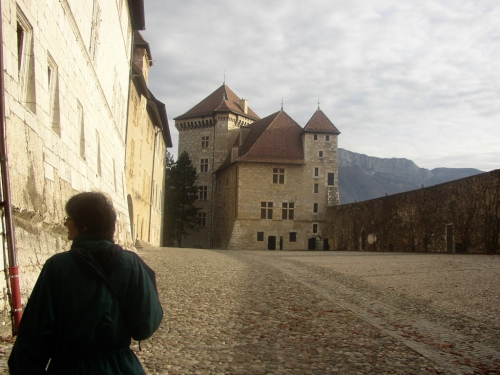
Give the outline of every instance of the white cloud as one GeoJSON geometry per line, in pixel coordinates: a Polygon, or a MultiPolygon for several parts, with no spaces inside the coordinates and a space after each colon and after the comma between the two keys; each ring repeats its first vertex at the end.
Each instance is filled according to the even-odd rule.
{"type": "Polygon", "coordinates": [[[326,2],[322,0],[256,1],[243,3],[223,0],[210,2],[194,0],[176,1],[146,0],[146,29],[143,34],[150,45],[157,65],[150,73],[150,85],[155,95],[166,104],[174,140],[177,136],[172,118],[185,112],[221,85],[226,71],[226,83],[238,94],[248,99],[251,106],[262,118],[279,110],[283,98],[285,111],[303,126],[315,111],[319,97],[322,109],[342,133],[339,139],[340,146],[349,150],[379,157],[405,157],[426,168],[443,167],[471,167],[486,170],[500,168],[500,29],[497,25],[500,18],[500,5],[496,0],[474,1],[374,1],[363,0],[326,2]]]}

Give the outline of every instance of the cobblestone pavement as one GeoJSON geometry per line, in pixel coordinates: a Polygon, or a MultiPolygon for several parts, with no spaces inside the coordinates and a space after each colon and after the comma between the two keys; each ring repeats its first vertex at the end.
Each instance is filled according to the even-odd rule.
{"type": "Polygon", "coordinates": [[[142,351],[134,344],[134,349],[149,374],[398,374],[500,374],[500,289],[498,285],[500,256],[339,252],[221,251],[162,248],[141,250],[141,255],[156,271],[159,290],[165,314],[162,324],[152,338],[141,343],[142,351]]]}

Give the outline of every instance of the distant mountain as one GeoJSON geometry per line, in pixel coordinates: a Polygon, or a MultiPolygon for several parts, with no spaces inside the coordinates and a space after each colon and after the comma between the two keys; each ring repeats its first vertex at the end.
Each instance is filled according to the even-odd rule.
{"type": "Polygon", "coordinates": [[[418,167],[413,161],[402,158],[393,158],[389,159],[373,157],[352,152],[339,148],[339,188],[341,204],[349,203],[371,199],[416,189],[423,185],[426,187],[482,173],[483,171],[471,168],[437,168],[430,170],[418,167]]]}

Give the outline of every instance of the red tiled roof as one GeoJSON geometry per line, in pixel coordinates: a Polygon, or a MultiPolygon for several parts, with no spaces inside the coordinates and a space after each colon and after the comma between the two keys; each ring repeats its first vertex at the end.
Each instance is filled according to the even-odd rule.
{"type": "Polygon", "coordinates": [[[318,108],[306,125],[303,132],[317,132],[335,134],[340,134],[340,132],[334,125],[319,108],[318,108]]]}
{"type": "MultiPolygon", "coordinates": [[[[265,118],[248,125],[250,132],[239,149],[239,157],[233,161],[244,162],[249,162],[299,164],[304,164],[304,156],[302,140],[302,127],[293,120],[289,115],[282,111],[273,114],[265,118]]],[[[231,164],[231,151],[227,158],[220,167],[219,170],[223,169],[231,164]]],[[[239,135],[233,145],[239,145],[239,135]]]]}
{"type": "Polygon", "coordinates": [[[261,118],[251,109],[249,107],[247,115],[238,104],[240,98],[226,85],[224,84],[184,114],[177,117],[173,120],[187,119],[188,118],[212,115],[214,111],[217,112],[230,112],[246,116],[252,119],[257,120],[261,118]]]}

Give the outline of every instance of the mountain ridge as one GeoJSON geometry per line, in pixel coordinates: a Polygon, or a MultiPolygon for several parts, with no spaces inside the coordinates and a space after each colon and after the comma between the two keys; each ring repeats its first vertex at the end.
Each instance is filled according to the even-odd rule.
{"type": "Polygon", "coordinates": [[[339,159],[339,183],[340,203],[342,204],[371,199],[412,190],[422,187],[426,187],[482,173],[485,172],[472,168],[435,168],[431,170],[418,167],[413,161],[403,158],[380,158],[352,152],[339,147],[338,151],[339,159]]]}

